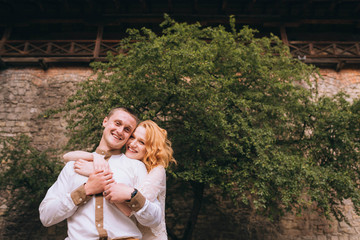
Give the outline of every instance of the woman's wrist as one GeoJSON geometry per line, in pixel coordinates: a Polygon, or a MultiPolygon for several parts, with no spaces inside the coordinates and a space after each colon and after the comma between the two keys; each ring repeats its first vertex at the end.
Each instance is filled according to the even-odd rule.
{"type": "Polygon", "coordinates": [[[126,202],[130,202],[136,195],[138,192],[139,191],[135,188],[134,188],[130,195],[130,197],[127,201],[126,199],[126,202]]]}

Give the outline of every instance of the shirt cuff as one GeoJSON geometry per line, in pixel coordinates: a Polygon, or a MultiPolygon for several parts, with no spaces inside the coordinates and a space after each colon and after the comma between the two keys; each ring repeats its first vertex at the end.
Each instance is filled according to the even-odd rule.
{"type": "Polygon", "coordinates": [[[86,202],[90,200],[92,196],[87,196],[85,190],[85,184],[82,184],[82,185],[73,191],[71,193],[71,197],[73,201],[76,206],[84,205],[86,202]]]}
{"type": "Polygon", "coordinates": [[[138,211],[145,205],[146,199],[140,192],[136,192],[138,193],[129,201],[131,202],[125,202],[131,210],[136,212],[138,211]]]}

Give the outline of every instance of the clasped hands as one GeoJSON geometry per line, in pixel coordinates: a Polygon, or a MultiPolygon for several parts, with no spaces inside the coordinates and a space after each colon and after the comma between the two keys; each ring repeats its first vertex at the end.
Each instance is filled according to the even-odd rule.
{"type": "Polygon", "coordinates": [[[105,199],[112,203],[121,203],[131,199],[131,193],[133,192],[134,188],[128,186],[122,183],[115,183],[112,172],[103,170],[95,170],[95,172],[91,173],[85,185],[85,189],[86,195],[92,195],[104,192],[103,193],[105,199]]]}
{"type": "Polygon", "coordinates": [[[113,178],[113,174],[110,169],[108,162],[104,160],[104,156],[97,154],[93,154],[93,163],[82,159],[76,161],[74,165],[75,171],[80,174],[85,176],[89,176],[88,180],[85,185],[85,189],[86,195],[92,195],[97,194],[102,192],[105,197],[105,199],[112,203],[121,203],[127,200],[131,200],[131,193],[135,190],[133,188],[121,183],[115,183],[113,178]]]}

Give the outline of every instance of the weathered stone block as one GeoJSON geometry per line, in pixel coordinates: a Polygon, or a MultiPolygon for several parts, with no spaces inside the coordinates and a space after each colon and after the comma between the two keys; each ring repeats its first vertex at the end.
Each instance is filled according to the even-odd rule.
{"type": "Polygon", "coordinates": [[[319,240],[327,240],[327,237],[324,235],[316,235],[316,238],[314,239],[319,240]]]}

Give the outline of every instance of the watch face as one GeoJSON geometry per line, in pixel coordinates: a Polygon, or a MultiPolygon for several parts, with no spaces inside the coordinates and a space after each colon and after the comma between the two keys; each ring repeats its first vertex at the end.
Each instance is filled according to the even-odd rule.
{"type": "Polygon", "coordinates": [[[133,192],[131,194],[131,200],[137,193],[139,191],[135,188],[133,192]]]}

